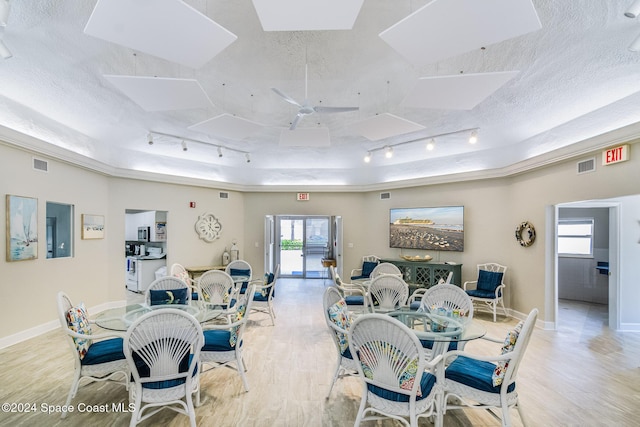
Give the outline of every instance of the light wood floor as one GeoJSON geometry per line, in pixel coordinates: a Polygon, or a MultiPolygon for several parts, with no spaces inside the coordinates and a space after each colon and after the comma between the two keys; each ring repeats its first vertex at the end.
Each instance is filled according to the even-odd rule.
{"type": "MultiPolygon", "coordinates": [[[[196,409],[198,425],[222,427],[231,426],[319,426],[340,427],[353,425],[360,400],[360,386],[357,378],[346,378],[338,381],[330,398],[325,400],[335,365],[336,354],[323,318],[321,297],[324,287],[322,280],[279,279],[276,298],[277,324],[271,327],[267,315],[252,315],[246,335],[246,359],[249,369],[247,374],[251,389],[245,393],[239,376],[231,369],[216,369],[202,375],[202,405],[196,409]]],[[[558,331],[535,330],[520,372],[518,386],[521,401],[531,426],[640,426],[640,333],[615,333],[606,326],[605,309],[586,304],[564,301],[560,313],[560,327],[558,331]]],[[[56,405],[64,404],[71,380],[72,361],[67,344],[58,330],[0,351],[0,402],[30,403],[56,405]]],[[[72,413],[64,420],[39,412],[28,414],[9,414],[0,412],[0,426],[127,426],[130,419],[129,413],[72,413]]],[[[90,405],[127,401],[127,394],[121,385],[94,383],[80,388],[73,404],[84,403],[90,405]]],[[[500,422],[483,410],[448,411],[444,426],[499,426],[500,422]]],[[[188,426],[188,418],[166,410],[140,425],[188,426]]],[[[493,324],[489,315],[480,313],[475,317],[484,320],[490,335],[501,338],[517,321],[501,317],[493,324]]],[[[478,340],[467,345],[466,350],[483,354],[497,354],[496,344],[478,340]]],[[[398,426],[393,421],[363,424],[370,426],[398,426]]],[[[516,412],[512,411],[513,425],[520,426],[521,422],[516,412]]],[[[425,419],[420,425],[431,426],[425,419]]]]}

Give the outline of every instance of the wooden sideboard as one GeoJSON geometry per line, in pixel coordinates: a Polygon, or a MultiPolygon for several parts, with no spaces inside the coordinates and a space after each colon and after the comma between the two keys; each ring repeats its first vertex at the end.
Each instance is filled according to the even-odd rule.
{"type": "Polygon", "coordinates": [[[462,283],[462,278],[461,274],[462,264],[448,264],[436,262],[408,261],[400,260],[381,259],[381,262],[386,262],[394,264],[399,268],[403,275],[403,279],[413,288],[419,288],[421,287],[428,288],[437,284],[440,279],[446,280],[450,271],[454,272],[451,283],[461,287],[462,283]]]}

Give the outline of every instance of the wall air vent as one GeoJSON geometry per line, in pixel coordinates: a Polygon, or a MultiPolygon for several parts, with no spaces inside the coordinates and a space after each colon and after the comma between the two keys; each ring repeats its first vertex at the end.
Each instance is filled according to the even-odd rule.
{"type": "Polygon", "coordinates": [[[44,160],[33,158],[33,169],[45,172],[48,172],[48,162],[44,160]]]}
{"type": "Polygon", "coordinates": [[[229,193],[227,192],[219,192],[219,198],[222,199],[229,199],[229,193]]]}
{"type": "Polygon", "coordinates": [[[381,200],[385,200],[390,199],[390,193],[388,192],[383,192],[385,193],[380,193],[380,198],[381,200]]]}
{"type": "Polygon", "coordinates": [[[577,173],[580,174],[587,173],[595,171],[595,167],[596,161],[595,157],[585,160],[581,161],[577,163],[577,173]]]}

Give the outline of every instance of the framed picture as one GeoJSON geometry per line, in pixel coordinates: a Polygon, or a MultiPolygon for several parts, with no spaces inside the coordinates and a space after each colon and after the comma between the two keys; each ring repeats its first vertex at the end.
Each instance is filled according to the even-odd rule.
{"type": "Polygon", "coordinates": [[[88,239],[103,239],[104,237],[105,218],[103,215],[83,214],[81,216],[82,227],[81,234],[81,239],[85,240],[88,239]]]}
{"type": "Polygon", "coordinates": [[[6,195],[6,258],[7,262],[30,260],[37,259],[38,255],[38,238],[37,221],[38,217],[37,210],[37,199],[12,195],[6,195]]]}

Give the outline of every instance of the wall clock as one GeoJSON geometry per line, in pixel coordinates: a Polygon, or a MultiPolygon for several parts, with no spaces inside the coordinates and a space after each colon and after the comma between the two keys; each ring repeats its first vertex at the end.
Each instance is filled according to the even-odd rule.
{"type": "Polygon", "coordinates": [[[518,242],[521,246],[526,247],[531,246],[535,240],[536,235],[534,227],[530,222],[525,221],[518,226],[515,231],[515,237],[518,242]]]}
{"type": "Polygon", "coordinates": [[[195,224],[195,229],[200,239],[201,239],[207,242],[212,242],[216,239],[220,237],[222,226],[217,218],[211,213],[204,213],[198,217],[198,219],[195,224]]]}

